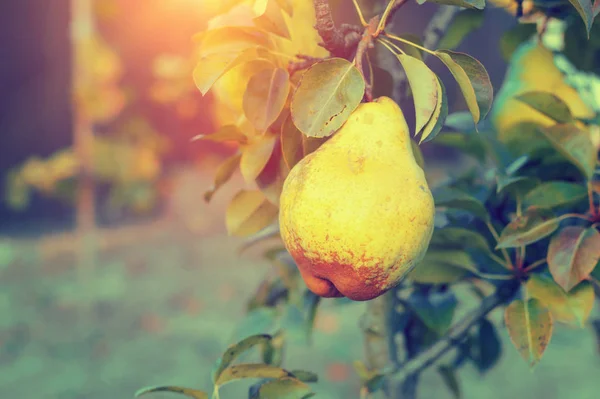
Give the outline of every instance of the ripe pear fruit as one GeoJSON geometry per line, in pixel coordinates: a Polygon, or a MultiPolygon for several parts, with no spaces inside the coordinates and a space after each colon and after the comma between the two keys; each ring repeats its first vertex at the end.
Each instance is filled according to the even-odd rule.
{"type": "Polygon", "coordinates": [[[306,156],[294,166],[285,180],[280,200],[279,223],[284,244],[295,261],[309,290],[322,297],[345,297],[357,301],[369,300],[379,296],[399,283],[423,258],[430,242],[434,226],[435,205],[423,171],[414,158],[408,126],[400,107],[391,98],[381,97],[372,102],[360,104],[345,123],[333,136],[314,152],[306,156]]]}

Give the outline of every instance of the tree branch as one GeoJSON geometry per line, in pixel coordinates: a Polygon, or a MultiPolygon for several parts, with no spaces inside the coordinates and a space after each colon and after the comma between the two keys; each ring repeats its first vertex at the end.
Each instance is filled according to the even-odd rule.
{"type": "Polygon", "coordinates": [[[504,303],[513,296],[519,286],[518,281],[510,281],[499,286],[493,294],[483,299],[479,307],[464,317],[451,328],[449,332],[432,346],[393,370],[387,372],[389,378],[394,381],[401,381],[406,378],[422,371],[434,363],[456,345],[462,341],[470,329],[485,317],[493,310],[504,303]]]}

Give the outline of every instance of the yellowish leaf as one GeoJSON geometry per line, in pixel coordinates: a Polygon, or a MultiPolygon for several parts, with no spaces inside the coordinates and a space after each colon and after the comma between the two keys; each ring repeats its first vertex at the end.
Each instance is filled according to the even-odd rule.
{"type": "Polygon", "coordinates": [[[271,156],[277,140],[277,135],[267,135],[257,137],[254,142],[243,147],[240,167],[242,175],[247,183],[250,183],[255,180],[265,167],[271,156]]]}
{"type": "Polygon", "coordinates": [[[234,52],[216,53],[205,56],[200,59],[193,71],[193,78],[197,87],[204,96],[207,93],[215,82],[228,71],[237,65],[250,60],[256,57],[256,48],[250,48],[240,52],[234,52]]]}
{"type": "Polygon", "coordinates": [[[281,142],[283,157],[289,169],[293,168],[293,166],[301,160],[303,156],[303,137],[304,137],[294,124],[291,117],[287,117],[283,125],[281,132],[281,142]]]}
{"type": "Polygon", "coordinates": [[[256,179],[256,184],[260,190],[270,202],[276,205],[279,205],[280,196],[282,191],[284,182],[289,170],[283,158],[282,150],[279,137],[277,139],[275,146],[267,163],[256,179]]]}
{"type": "Polygon", "coordinates": [[[279,378],[292,376],[289,372],[281,368],[265,364],[239,364],[227,368],[220,374],[219,378],[215,381],[215,385],[220,386],[239,379],[250,378],[279,378]]]}
{"type": "Polygon", "coordinates": [[[290,33],[282,13],[281,9],[278,4],[277,0],[256,0],[254,4],[254,11],[256,15],[254,21],[257,26],[267,31],[288,39],[290,38],[290,33]]]}
{"type": "Polygon", "coordinates": [[[249,48],[268,46],[269,42],[268,37],[256,27],[234,26],[230,27],[225,27],[209,30],[204,33],[199,48],[199,56],[206,56],[219,53],[223,53],[240,52],[249,48]]]}
{"type": "Polygon", "coordinates": [[[237,126],[233,125],[223,125],[218,131],[211,134],[205,135],[198,135],[192,138],[192,141],[201,140],[208,140],[216,142],[224,142],[233,141],[237,142],[241,144],[246,144],[247,138],[240,130],[237,126]]]}
{"type": "Polygon", "coordinates": [[[272,69],[264,69],[252,76],[249,81],[243,99],[243,106],[245,114],[248,119],[255,127],[260,132],[266,131],[269,126],[277,119],[284,107],[287,99],[290,88],[288,72],[282,68],[276,68],[272,69]]]}
{"type": "Polygon", "coordinates": [[[556,321],[569,324],[575,324],[583,328],[594,306],[594,292],[592,284],[587,281],[583,281],[567,293],[549,277],[544,275],[533,274],[528,281],[526,287],[528,294],[533,298],[539,299],[542,303],[548,307],[556,321]]]}
{"type": "Polygon", "coordinates": [[[236,194],[228,206],[226,212],[226,224],[229,235],[244,237],[254,234],[271,224],[277,219],[278,213],[278,208],[266,199],[264,195],[258,190],[242,190],[236,194]]]}
{"type": "Polygon", "coordinates": [[[218,360],[218,365],[212,374],[213,383],[217,381],[224,370],[231,365],[232,362],[243,353],[258,345],[263,346],[267,344],[272,340],[272,336],[265,334],[260,334],[256,335],[253,335],[246,338],[235,344],[229,346],[218,360]]]}
{"type": "Polygon", "coordinates": [[[204,201],[209,202],[216,191],[228,181],[238,167],[240,163],[241,153],[237,153],[227,158],[221,163],[216,172],[213,185],[209,190],[205,192],[204,197],[204,201]]]}
{"type": "Polygon", "coordinates": [[[538,299],[530,299],[525,302],[521,300],[515,300],[505,309],[505,321],[511,341],[525,361],[532,367],[538,363],[550,341],[553,329],[553,323],[551,315],[548,309],[544,307],[538,299]]]}

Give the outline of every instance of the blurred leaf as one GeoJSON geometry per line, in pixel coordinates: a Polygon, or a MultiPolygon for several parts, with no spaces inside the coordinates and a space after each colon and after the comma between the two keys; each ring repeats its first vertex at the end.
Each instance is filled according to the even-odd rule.
{"type": "Polygon", "coordinates": [[[438,48],[452,50],[459,46],[468,34],[478,29],[482,26],[484,18],[484,12],[472,9],[465,9],[458,12],[450,23],[446,32],[438,44],[438,48]]]}
{"type": "Polygon", "coordinates": [[[250,335],[260,335],[266,332],[272,331],[274,326],[277,314],[276,309],[267,307],[257,307],[247,312],[240,322],[237,323],[232,340],[242,340],[246,338],[250,335]]]}
{"type": "Polygon", "coordinates": [[[529,91],[516,96],[515,98],[530,106],[536,110],[558,122],[559,123],[567,123],[573,120],[569,107],[563,100],[550,92],[538,91],[529,91]]]}
{"type": "Polygon", "coordinates": [[[248,183],[253,182],[263,170],[271,157],[273,151],[277,142],[277,135],[268,134],[259,137],[253,142],[242,147],[242,154],[240,162],[240,170],[244,179],[248,183]]]}
{"type": "MultiPolygon", "coordinates": [[[[404,54],[398,54],[397,57],[401,64],[404,70],[411,88],[415,110],[416,121],[415,132],[415,136],[423,129],[432,116],[438,103],[438,93],[440,92],[438,78],[423,61],[404,54]]],[[[422,140],[426,138],[425,135],[422,140]]]]}
{"type": "Polygon", "coordinates": [[[580,15],[585,25],[588,36],[589,40],[589,35],[593,22],[595,16],[592,7],[592,0],[569,0],[570,2],[580,15]]]}
{"type": "Polygon", "coordinates": [[[462,249],[466,250],[471,248],[478,249],[484,252],[491,252],[488,242],[482,235],[473,230],[469,230],[465,228],[457,227],[445,227],[443,228],[435,229],[430,242],[430,248],[462,249]]]}
{"type": "Polygon", "coordinates": [[[304,399],[315,395],[312,392],[310,387],[301,381],[292,377],[284,377],[279,379],[269,381],[263,384],[258,391],[258,395],[251,398],[253,399],[304,399]]]}
{"type": "Polygon", "coordinates": [[[303,136],[302,134],[293,123],[291,116],[288,116],[283,124],[281,134],[281,144],[283,157],[290,171],[303,157],[303,136]]]}
{"type": "Polygon", "coordinates": [[[293,5],[292,0],[276,0],[277,3],[282,10],[291,17],[293,16],[293,5]]]}
{"type": "Polygon", "coordinates": [[[236,125],[225,125],[220,127],[218,131],[214,133],[206,135],[202,134],[196,136],[192,138],[192,141],[201,140],[208,140],[216,142],[221,142],[234,141],[241,144],[245,144],[247,142],[247,138],[236,125]]]}
{"type": "Polygon", "coordinates": [[[592,284],[587,281],[583,281],[567,293],[561,287],[555,283],[551,277],[539,274],[532,274],[526,285],[527,293],[533,298],[539,299],[541,303],[548,307],[555,321],[570,324],[576,324],[583,328],[592,310],[594,303],[594,292],[592,284]]]}
{"type": "Polygon", "coordinates": [[[418,144],[413,140],[410,141],[414,157],[417,164],[417,165],[423,169],[425,169],[425,161],[421,150],[418,144]]]}
{"type": "Polygon", "coordinates": [[[280,367],[282,363],[283,359],[283,353],[285,341],[285,336],[281,329],[274,335],[273,335],[272,339],[263,346],[263,354],[262,358],[264,363],[270,365],[280,367]]]}
{"type": "Polygon", "coordinates": [[[246,338],[235,344],[229,346],[225,351],[217,362],[217,366],[214,370],[211,377],[214,383],[217,381],[225,369],[230,366],[233,361],[243,353],[256,346],[259,345],[263,347],[271,341],[272,336],[265,334],[260,334],[258,335],[253,335],[246,338]]]}
{"type": "MultiPolygon", "coordinates": [[[[273,223],[251,236],[244,240],[238,250],[238,254],[240,254],[244,251],[256,244],[264,240],[271,239],[271,238],[280,237],[280,228],[278,223],[273,223]]],[[[276,251],[286,250],[277,248],[276,251]]]]}
{"type": "Polygon", "coordinates": [[[201,57],[193,71],[193,79],[199,91],[204,95],[206,95],[214,83],[230,69],[247,61],[257,58],[257,53],[255,48],[250,48],[240,52],[236,51],[211,54],[201,57]]]}
{"type": "Polygon", "coordinates": [[[156,387],[143,388],[136,392],[134,396],[137,397],[150,393],[161,392],[165,392],[178,393],[191,398],[196,399],[207,399],[209,398],[208,394],[202,391],[193,389],[174,386],[160,386],[156,387]]]}
{"type": "Polygon", "coordinates": [[[278,215],[278,208],[267,200],[261,192],[256,190],[242,190],[237,193],[229,204],[226,210],[226,224],[229,235],[238,236],[244,237],[256,233],[275,221],[278,215]]]}
{"type": "Polygon", "coordinates": [[[289,371],[294,375],[294,377],[303,382],[310,383],[318,382],[318,376],[316,373],[308,371],[302,370],[293,370],[289,371]]]}
{"type": "Polygon", "coordinates": [[[205,31],[201,38],[199,48],[199,54],[201,57],[218,54],[227,53],[239,53],[251,48],[261,47],[265,47],[269,45],[269,39],[267,35],[255,27],[245,26],[229,26],[225,27],[221,27],[205,31]]]}
{"type": "Polygon", "coordinates": [[[548,249],[547,259],[550,272],[557,283],[567,292],[589,276],[600,259],[600,234],[594,227],[586,228],[579,226],[571,226],[563,228],[557,235],[552,237],[548,249]]]}
{"type": "Polygon", "coordinates": [[[437,368],[438,372],[441,376],[446,386],[450,391],[454,397],[454,398],[458,399],[462,398],[460,386],[456,372],[456,371],[453,367],[446,365],[442,365],[437,368]]]}
{"type": "Polygon", "coordinates": [[[435,108],[431,117],[423,129],[420,141],[421,143],[433,140],[439,133],[443,127],[448,113],[448,104],[445,86],[441,80],[436,75],[437,83],[437,103],[435,108]]]}
{"type": "Polygon", "coordinates": [[[456,297],[451,291],[443,292],[430,292],[426,294],[419,291],[415,291],[406,299],[412,309],[427,327],[441,336],[448,330],[452,322],[457,303],[456,297]]]}
{"type": "Polygon", "coordinates": [[[306,328],[306,333],[309,340],[312,338],[312,331],[313,333],[315,319],[320,301],[321,301],[321,297],[315,294],[311,290],[306,290],[303,298],[304,300],[304,309],[307,315],[306,328]]]}
{"type": "Polygon", "coordinates": [[[480,219],[487,222],[489,218],[488,212],[484,206],[479,200],[460,190],[448,187],[441,187],[434,190],[433,194],[436,206],[457,209],[469,212],[480,219]]]}
{"type": "Polygon", "coordinates": [[[240,163],[241,153],[237,153],[225,159],[219,166],[216,172],[213,185],[209,190],[204,193],[204,200],[209,203],[215,193],[215,192],[229,180],[237,169],[240,163]]]}
{"type": "Polygon", "coordinates": [[[511,341],[516,348],[523,359],[532,367],[538,363],[551,339],[553,328],[553,323],[550,312],[536,299],[530,299],[525,302],[521,300],[515,300],[505,309],[505,321],[511,341]]]}
{"type": "Polygon", "coordinates": [[[288,167],[285,163],[282,152],[282,147],[280,143],[280,137],[278,136],[273,150],[269,159],[263,169],[257,177],[255,182],[260,190],[270,202],[278,206],[285,179],[289,171],[288,167]]]}
{"type": "MultiPolygon", "coordinates": [[[[486,160],[487,151],[485,146],[481,140],[477,136],[460,132],[445,132],[437,136],[435,144],[457,149],[466,155],[472,156],[482,163],[486,160]]],[[[470,115],[469,116],[472,124],[472,119],[470,115]]]]}
{"type": "Polygon", "coordinates": [[[518,176],[497,175],[497,183],[496,190],[499,195],[502,191],[506,191],[513,195],[517,196],[521,196],[532,189],[536,186],[540,184],[539,179],[530,177],[518,176]]]}
{"type": "Polygon", "coordinates": [[[588,179],[592,178],[596,164],[597,152],[587,131],[581,130],[576,126],[572,125],[558,124],[549,127],[538,129],[548,140],[553,147],[567,159],[581,170],[584,176],[588,179]]]}
{"type": "Polygon", "coordinates": [[[254,4],[254,12],[258,16],[254,18],[255,25],[269,32],[290,40],[290,34],[288,28],[277,0],[256,0],[254,4]]]}
{"type": "Polygon", "coordinates": [[[243,364],[233,365],[223,370],[219,377],[213,382],[218,386],[222,386],[228,383],[239,379],[252,378],[276,378],[289,377],[291,373],[281,368],[260,363],[245,363],[243,364]]]}
{"type": "Polygon", "coordinates": [[[470,355],[478,369],[482,373],[484,373],[492,368],[498,361],[502,352],[501,342],[494,325],[488,320],[484,318],[479,325],[475,338],[470,349],[470,355]]]}
{"type": "Polygon", "coordinates": [[[287,70],[280,68],[274,68],[272,69],[265,69],[255,74],[249,79],[243,99],[243,107],[245,115],[258,131],[262,132],[266,131],[269,126],[274,123],[284,107],[290,90],[289,77],[287,70]]]}
{"type": "Polygon", "coordinates": [[[581,184],[572,183],[560,181],[553,181],[544,183],[529,191],[523,199],[523,205],[526,207],[552,208],[558,206],[572,203],[587,197],[587,191],[585,186],[581,184]]]}
{"type": "Polygon", "coordinates": [[[485,7],[485,0],[417,0],[417,4],[423,4],[427,2],[439,4],[456,6],[464,8],[472,9],[476,9],[483,10],[485,7]]]}
{"type": "Polygon", "coordinates": [[[527,245],[543,239],[554,232],[559,227],[560,221],[551,211],[544,208],[528,208],[522,215],[516,218],[505,227],[501,233],[497,244],[497,248],[513,248],[527,245]]]}
{"type": "Polygon", "coordinates": [[[406,277],[418,283],[429,284],[447,284],[459,281],[469,273],[468,267],[476,268],[472,260],[468,254],[462,250],[456,251],[436,251],[428,251],[419,265],[416,266],[406,277]]]}
{"type": "Polygon", "coordinates": [[[537,33],[536,24],[531,24],[519,23],[511,29],[504,32],[500,40],[500,49],[502,56],[505,61],[510,61],[515,51],[522,43],[531,38],[537,33]]]}
{"type": "Polygon", "coordinates": [[[466,54],[447,50],[439,50],[434,53],[448,68],[457,82],[466,102],[476,124],[485,118],[491,108],[493,97],[493,88],[488,74],[484,66],[476,59],[466,54]]]}
{"type": "Polygon", "coordinates": [[[342,58],[330,58],[323,61],[317,62],[305,71],[299,84],[293,95],[290,106],[293,122],[304,135],[311,137],[326,137],[331,135],[340,128],[363,99],[365,87],[365,82],[361,74],[354,64],[342,58]]]}

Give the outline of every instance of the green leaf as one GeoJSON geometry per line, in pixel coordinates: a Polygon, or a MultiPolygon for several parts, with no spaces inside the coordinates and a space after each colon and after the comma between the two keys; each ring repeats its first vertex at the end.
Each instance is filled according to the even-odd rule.
{"type": "Polygon", "coordinates": [[[164,392],[178,393],[191,398],[196,399],[208,399],[208,394],[202,391],[193,389],[174,386],[158,386],[156,387],[149,387],[141,389],[135,393],[134,397],[139,397],[145,395],[149,393],[164,392]]]}
{"type": "Polygon", "coordinates": [[[269,126],[275,122],[283,109],[287,100],[290,88],[288,71],[282,68],[274,68],[272,69],[265,69],[253,75],[249,80],[243,98],[243,109],[247,118],[259,132],[265,132],[269,126]]]}
{"type": "Polygon", "coordinates": [[[225,159],[219,166],[216,171],[213,184],[211,188],[204,193],[204,200],[209,203],[210,201],[217,190],[221,187],[228,181],[229,181],[235,171],[237,170],[240,163],[241,153],[237,153],[225,159]]]}
{"type": "Polygon", "coordinates": [[[443,335],[451,325],[457,304],[456,298],[451,291],[445,292],[433,292],[426,294],[419,291],[415,291],[406,299],[410,307],[429,329],[435,332],[439,335],[443,335]]]}
{"type": "Polygon", "coordinates": [[[559,227],[560,221],[551,211],[543,208],[530,208],[520,216],[516,218],[505,227],[501,233],[497,245],[496,249],[505,248],[514,248],[527,245],[540,240],[550,235],[559,227]]]}
{"type": "Polygon", "coordinates": [[[415,131],[415,136],[423,129],[432,116],[438,104],[439,85],[437,76],[423,61],[404,54],[399,54],[397,57],[401,64],[404,70],[412,92],[414,103],[416,120],[415,131]]]}
{"type": "Polygon", "coordinates": [[[443,380],[445,385],[456,399],[460,399],[462,395],[458,378],[456,371],[453,367],[446,365],[438,366],[437,370],[443,380]]]}
{"type": "Polygon", "coordinates": [[[527,193],[523,199],[523,205],[526,207],[552,208],[558,206],[572,203],[578,201],[587,197],[587,189],[581,184],[572,183],[560,181],[553,181],[551,182],[543,183],[527,193]]]}
{"type": "Polygon", "coordinates": [[[505,321],[511,341],[516,348],[523,359],[532,367],[538,363],[551,339],[553,328],[553,322],[549,310],[543,306],[539,300],[535,299],[530,299],[525,302],[521,300],[515,300],[505,309],[505,321]]]}
{"type": "Polygon", "coordinates": [[[448,68],[457,82],[475,122],[477,124],[486,117],[491,108],[493,97],[493,88],[488,74],[484,66],[476,59],[466,54],[447,50],[439,50],[434,53],[448,68]]]}
{"type": "Polygon", "coordinates": [[[229,346],[217,362],[218,366],[213,370],[212,379],[215,384],[225,369],[230,366],[233,361],[240,355],[250,349],[258,345],[264,346],[272,340],[272,336],[264,334],[250,336],[233,345],[229,346]]]}
{"type": "Polygon", "coordinates": [[[460,190],[448,187],[440,187],[433,192],[436,207],[443,207],[467,211],[484,221],[488,221],[489,217],[488,213],[484,205],[479,200],[460,190]]]}
{"type": "Polygon", "coordinates": [[[530,91],[516,96],[515,98],[526,104],[545,115],[560,123],[567,123],[572,121],[573,117],[568,105],[560,98],[550,92],[538,91],[530,91]]]}
{"type": "Polygon", "coordinates": [[[411,271],[407,277],[416,282],[426,284],[448,284],[456,282],[460,280],[469,274],[469,270],[476,268],[470,256],[465,252],[461,250],[433,250],[426,253],[421,263],[411,271]]]}
{"type": "MultiPolygon", "coordinates": [[[[400,42],[396,44],[408,55],[423,61],[423,54],[422,50],[421,50],[416,47],[406,43],[400,42]]],[[[413,34],[404,33],[397,36],[412,43],[422,47],[423,45],[422,39],[418,36],[413,34]]]]}
{"type": "Polygon", "coordinates": [[[533,274],[527,282],[526,287],[528,293],[530,297],[538,299],[550,310],[554,319],[559,322],[570,324],[575,324],[583,328],[592,310],[594,303],[594,292],[592,284],[587,281],[583,281],[567,293],[549,276],[538,274],[533,274]]]}
{"type": "Polygon", "coordinates": [[[458,12],[452,21],[438,45],[438,48],[452,50],[459,46],[468,34],[478,29],[482,26],[484,18],[484,12],[473,9],[466,9],[458,12]]]}
{"type": "Polygon", "coordinates": [[[445,87],[442,81],[436,75],[437,85],[437,104],[431,117],[423,129],[420,141],[420,143],[430,141],[437,136],[443,127],[446,118],[448,114],[448,102],[445,87]]]}
{"type": "Polygon", "coordinates": [[[558,124],[550,127],[542,128],[538,128],[539,130],[556,150],[574,165],[578,167],[587,179],[591,179],[593,175],[596,163],[597,152],[591,140],[589,133],[571,124],[558,124]]]}
{"type": "Polygon", "coordinates": [[[260,363],[246,363],[231,366],[223,370],[219,376],[214,382],[216,386],[222,386],[230,382],[241,379],[252,378],[275,378],[290,377],[291,373],[283,369],[278,367],[260,363]]]}
{"type": "Polygon", "coordinates": [[[486,252],[491,252],[490,247],[486,239],[480,234],[475,231],[459,227],[445,227],[443,228],[435,229],[430,242],[430,248],[463,249],[477,249],[486,252]]]}
{"type": "Polygon", "coordinates": [[[284,377],[278,379],[269,381],[261,385],[258,391],[258,395],[252,398],[261,399],[302,399],[310,397],[314,395],[308,385],[301,381],[292,377],[284,377]]]}
{"type": "Polygon", "coordinates": [[[498,194],[502,192],[502,191],[506,191],[513,195],[520,196],[529,191],[540,183],[539,179],[530,177],[521,176],[517,176],[497,175],[496,179],[497,183],[496,189],[498,194]]]}
{"type": "Polygon", "coordinates": [[[328,137],[338,130],[362,101],[365,89],[365,82],[361,74],[354,64],[342,58],[330,58],[323,61],[317,62],[305,71],[295,92],[292,97],[290,108],[293,121],[297,128],[305,135],[309,137],[328,137]]]}
{"type": "Polygon", "coordinates": [[[417,4],[423,4],[427,2],[439,4],[456,6],[470,9],[474,9],[483,10],[485,7],[485,0],[417,0],[417,4]]]}
{"type": "Polygon", "coordinates": [[[589,40],[589,35],[593,24],[594,18],[594,13],[592,7],[592,0],[569,0],[569,1],[577,11],[580,15],[585,25],[589,40]]]}
{"type": "Polygon", "coordinates": [[[587,228],[580,226],[570,226],[563,229],[551,239],[548,249],[547,259],[550,272],[557,283],[567,292],[589,276],[600,259],[600,233],[594,228],[587,228]]]}
{"type": "MultiPolygon", "coordinates": [[[[485,162],[487,155],[487,149],[481,140],[476,136],[468,133],[456,132],[445,132],[437,136],[435,144],[456,149],[466,155],[470,155],[482,163],[485,162]]],[[[472,120],[471,116],[468,117],[472,120]]]]}

